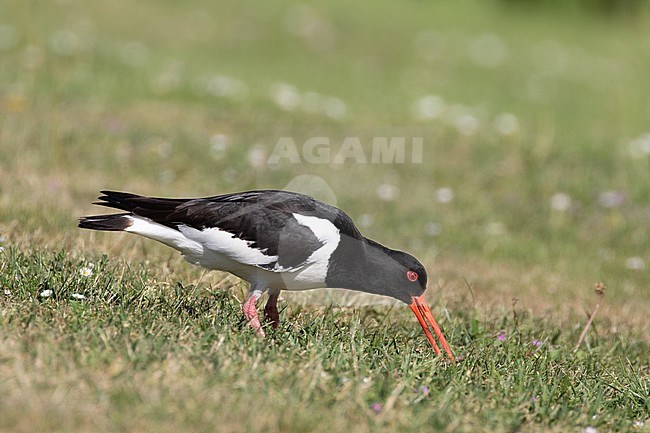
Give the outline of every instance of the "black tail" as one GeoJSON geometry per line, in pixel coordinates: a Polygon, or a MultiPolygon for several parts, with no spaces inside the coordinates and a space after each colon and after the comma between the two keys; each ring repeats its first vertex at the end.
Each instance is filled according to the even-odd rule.
{"type": "Polygon", "coordinates": [[[147,218],[160,224],[177,229],[177,223],[173,221],[169,221],[168,218],[175,213],[178,207],[193,199],[176,199],[149,197],[123,192],[103,190],[102,194],[94,204],[125,211],[128,213],[85,217],[81,218],[79,223],[79,227],[97,230],[118,231],[124,230],[133,223],[129,218],[124,218],[125,215],[135,215],[147,218]]]}
{"type": "Polygon", "coordinates": [[[131,212],[137,207],[137,204],[132,201],[135,200],[145,198],[135,194],[114,191],[102,190],[102,195],[98,199],[99,201],[92,203],[95,204],[131,212]]]}
{"type": "Polygon", "coordinates": [[[129,193],[103,190],[98,202],[92,203],[94,204],[122,210],[141,216],[145,217],[165,225],[169,224],[166,220],[168,216],[176,211],[178,206],[193,199],[181,199],[147,197],[129,193]]]}
{"type": "Polygon", "coordinates": [[[80,228],[107,231],[122,231],[132,225],[132,220],[128,218],[129,214],[111,214],[107,215],[89,216],[80,218],[78,226],[80,228]]]}

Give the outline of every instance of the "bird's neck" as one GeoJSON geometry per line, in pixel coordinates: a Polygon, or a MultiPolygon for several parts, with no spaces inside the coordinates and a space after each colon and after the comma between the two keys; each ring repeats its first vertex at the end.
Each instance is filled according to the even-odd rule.
{"type": "Polygon", "coordinates": [[[381,289],[390,283],[391,277],[397,270],[398,264],[392,260],[388,260],[391,250],[371,240],[366,239],[360,240],[348,237],[342,237],[340,246],[332,256],[326,283],[328,287],[349,289],[376,294],[387,294],[381,289]]]}

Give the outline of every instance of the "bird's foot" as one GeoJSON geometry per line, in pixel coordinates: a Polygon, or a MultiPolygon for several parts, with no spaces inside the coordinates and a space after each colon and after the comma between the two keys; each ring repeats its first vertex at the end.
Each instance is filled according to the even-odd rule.
{"type": "Polygon", "coordinates": [[[250,325],[255,331],[258,336],[263,337],[265,334],[262,328],[257,312],[256,307],[256,303],[261,295],[261,291],[254,291],[250,293],[248,298],[242,306],[242,310],[244,315],[246,319],[250,325]]]}

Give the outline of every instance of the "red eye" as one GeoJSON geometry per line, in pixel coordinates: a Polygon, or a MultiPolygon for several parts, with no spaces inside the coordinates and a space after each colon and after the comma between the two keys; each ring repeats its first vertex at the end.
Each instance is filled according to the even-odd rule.
{"type": "Polygon", "coordinates": [[[418,280],[418,275],[416,272],[408,270],[406,275],[407,275],[408,280],[413,281],[413,282],[418,280]]]}

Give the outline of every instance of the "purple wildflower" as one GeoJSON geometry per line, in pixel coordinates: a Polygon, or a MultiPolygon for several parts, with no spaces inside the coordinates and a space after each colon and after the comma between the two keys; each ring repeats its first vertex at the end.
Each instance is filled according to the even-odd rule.
{"type": "Polygon", "coordinates": [[[504,332],[499,332],[498,336],[497,334],[497,339],[502,342],[506,340],[507,338],[507,334],[504,332]]]}
{"type": "Polygon", "coordinates": [[[425,395],[425,396],[429,394],[429,388],[425,385],[424,385],[420,387],[420,390],[421,394],[425,395]]]}
{"type": "Polygon", "coordinates": [[[535,339],[534,338],[531,342],[531,345],[538,348],[541,347],[542,343],[542,341],[535,339]]]}
{"type": "Polygon", "coordinates": [[[382,411],[383,407],[383,405],[382,404],[378,402],[375,402],[370,405],[371,410],[376,414],[378,414],[382,411]]]}
{"type": "Polygon", "coordinates": [[[619,207],[625,203],[626,199],[626,195],[623,191],[609,190],[611,191],[606,191],[600,194],[599,199],[599,203],[602,207],[609,208],[615,208],[619,207]]]}

